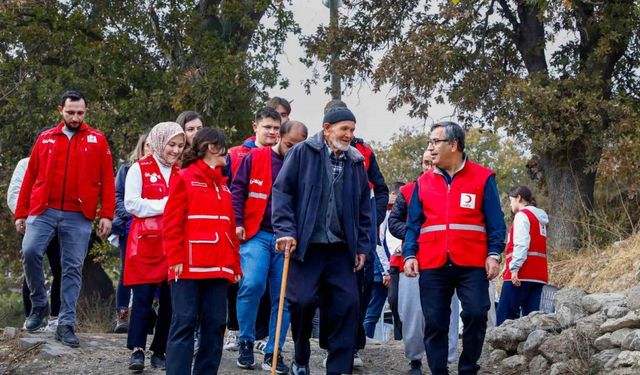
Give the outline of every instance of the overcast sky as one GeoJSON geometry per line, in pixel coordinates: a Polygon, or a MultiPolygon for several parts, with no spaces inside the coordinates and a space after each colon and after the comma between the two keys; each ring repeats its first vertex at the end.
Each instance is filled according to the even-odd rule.
{"type": "MultiPolygon", "coordinates": [[[[304,56],[304,51],[296,36],[290,36],[285,44],[285,53],[280,56],[280,69],[283,76],[289,79],[290,85],[286,90],[273,89],[269,91],[271,96],[280,96],[292,101],[292,119],[300,120],[308,126],[311,134],[320,131],[324,105],[332,98],[323,92],[327,84],[323,82],[311,88],[311,93],[307,96],[301,82],[312,77],[312,68],[307,68],[298,59],[304,56]]],[[[370,141],[384,142],[403,125],[424,125],[424,120],[410,118],[407,114],[409,109],[403,108],[394,113],[387,110],[387,94],[389,88],[375,94],[368,85],[363,86],[345,94],[342,98],[354,113],[357,120],[356,135],[370,141]]],[[[329,24],[329,9],[322,5],[321,0],[294,0],[292,7],[295,19],[301,27],[304,34],[312,34],[320,24],[329,24]]],[[[432,107],[430,111],[431,117],[437,120],[452,114],[453,108],[446,105],[432,107]]]]}

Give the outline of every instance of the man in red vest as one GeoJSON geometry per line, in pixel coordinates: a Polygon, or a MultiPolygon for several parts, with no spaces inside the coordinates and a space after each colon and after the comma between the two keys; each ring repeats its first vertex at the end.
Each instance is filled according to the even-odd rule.
{"type": "MultiPolygon", "coordinates": [[[[272,146],[276,144],[278,140],[278,133],[282,119],[280,114],[275,118],[265,115],[265,111],[272,107],[266,107],[261,109],[256,113],[255,120],[252,126],[255,133],[255,137],[247,138],[241,145],[233,147],[229,149],[229,155],[228,164],[231,168],[231,177],[234,178],[243,159],[254,148],[272,146]]],[[[278,113],[275,109],[273,112],[278,113]]]]}
{"type": "Polygon", "coordinates": [[[448,374],[447,361],[451,295],[456,292],[462,304],[463,338],[463,347],[458,366],[460,375],[477,374],[479,367],[477,362],[481,354],[487,325],[487,315],[490,305],[487,282],[499,274],[499,258],[503,250],[506,230],[494,172],[467,159],[464,153],[465,132],[457,123],[446,121],[435,124],[431,129],[427,150],[431,153],[434,168],[418,178],[408,209],[409,216],[403,249],[405,275],[411,277],[419,276],[420,294],[423,313],[425,317],[425,347],[430,370],[433,375],[448,374]]]}
{"type": "MultiPolygon", "coordinates": [[[[225,173],[229,178],[229,183],[233,180],[245,156],[249,154],[252,149],[263,147],[270,147],[276,144],[278,141],[281,118],[277,111],[269,107],[264,107],[256,112],[253,127],[255,135],[245,140],[242,145],[236,146],[229,149],[227,161],[227,168],[229,168],[225,173]]],[[[227,290],[228,296],[228,322],[227,327],[229,331],[224,344],[224,349],[229,350],[238,350],[238,337],[239,325],[237,320],[236,303],[238,288],[238,284],[231,284],[227,290]]],[[[267,311],[260,308],[261,312],[267,311]]],[[[258,319],[261,322],[266,319],[258,319]]],[[[265,338],[261,334],[260,339],[265,338]]],[[[264,314],[259,315],[261,318],[264,314]]]]}
{"type": "MultiPolygon", "coordinates": [[[[256,337],[256,322],[259,304],[268,284],[270,288],[270,314],[268,340],[264,352],[263,369],[270,371],[273,359],[277,362],[276,370],[277,374],[286,374],[289,370],[282,358],[280,351],[277,359],[273,358],[274,346],[278,344],[281,350],[284,343],[289,324],[289,314],[285,304],[280,341],[275,344],[275,332],[284,260],[283,253],[275,251],[275,238],[271,220],[271,192],[272,186],[284,162],[285,154],[296,144],[305,140],[308,132],[306,126],[300,122],[291,120],[280,126],[280,141],[274,146],[253,149],[244,159],[237,173],[232,185],[233,205],[236,218],[236,232],[242,244],[240,248],[241,264],[244,276],[240,284],[237,300],[237,313],[239,325],[239,356],[236,364],[242,368],[252,368],[256,365],[253,350],[256,337]]],[[[276,116],[275,110],[268,108],[276,116]]]]}
{"type": "Polygon", "coordinates": [[[74,332],[76,319],[76,305],[81,286],[83,265],[94,219],[99,216],[98,233],[103,239],[110,233],[115,207],[115,185],[111,153],[105,136],[99,131],[88,126],[83,120],[87,110],[85,97],[79,91],[68,91],[63,94],[59,109],[63,120],[55,127],[42,132],[34,145],[20,192],[15,213],[16,230],[23,234],[22,251],[25,275],[31,294],[32,310],[25,323],[25,328],[33,332],[44,324],[44,319],[49,313],[42,262],[42,258],[51,239],[57,234],[61,249],[62,272],[61,291],[62,304],[55,336],[64,346],[79,347],[79,341],[74,332]]]}

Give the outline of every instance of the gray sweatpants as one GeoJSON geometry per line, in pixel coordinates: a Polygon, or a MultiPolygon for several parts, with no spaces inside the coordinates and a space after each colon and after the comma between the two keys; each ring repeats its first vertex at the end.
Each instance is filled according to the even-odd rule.
{"type": "MultiPolygon", "coordinates": [[[[403,340],[405,348],[405,357],[410,360],[422,360],[425,353],[424,335],[425,323],[424,317],[420,301],[419,276],[412,278],[407,277],[401,272],[399,276],[398,297],[398,311],[402,325],[403,340]]],[[[454,293],[451,304],[451,311],[449,331],[449,353],[448,358],[449,362],[455,361],[457,356],[458,335],[459,327],[459,302],[456,294],[454,293]]]]}

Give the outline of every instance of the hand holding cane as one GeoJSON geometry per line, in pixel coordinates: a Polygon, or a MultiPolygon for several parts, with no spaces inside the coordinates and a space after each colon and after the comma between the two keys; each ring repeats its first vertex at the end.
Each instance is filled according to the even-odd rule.
{"type": "Polygon", "coordinates": [[[281,332],[282,321],[285,298],[289,265],[290,255],[295,249],[297,243],[295,239],[290,237],[284,237],[277,240],[276,245],[276,251],[284,251],[284,262],[278,309],[276,329],[274,350],[271,369],[271,375],[275,375],[276,373],[277,360],[279,351],[279,344],[281,332]]]}

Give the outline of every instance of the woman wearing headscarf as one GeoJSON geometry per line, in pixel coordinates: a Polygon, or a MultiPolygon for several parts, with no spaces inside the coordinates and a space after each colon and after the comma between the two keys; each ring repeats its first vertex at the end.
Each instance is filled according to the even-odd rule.
{"type": "Polygon", "coordinates": [[[181,157],[186,141],[184,132],[178,123],[164,122],[158,124],[151,129],[147,139],[152,154],[141,159],[132,165],[127,174],[125,185],[125,209],[133,216],[129,232],[124,273],[124,285],[132,287],[133,297],[127,343],[127,347],[133,351],[129,364],[129,369],[138,372],[144,370],[144,364],[147,333],[151,322],[153,300],[157,289],[160,289],[158,316],[156,321],[153,340],[150,347],[152,352],[151,367],[164,369],[166,346],[171,317],[171,300],[169,286],[167,282],[168,263],[162,244],[162,216],[166,205],[170,181],[177,173],[179,169],[176,163],[181,157]]]}
{"type": "Polygon", "coordinates": [[[241,277],[239,243],[235,231],[235,221],[231,194],[220,168],[226,165],[227,147],[225,135],[217,129],[205,128],[196,133],[189,151],[184,158],[184,167],[172,182],[163,222],[163,246],[167,253],[169,268],[169,278],[172,290],[173,313],[167,350],[167,375],[206,374],[217,374],[222,355],[226,316],[226,299],[228,286],[239,281],[241,277]],[[200,330],[201,344],[194,362],[194,333],[198,326],[200,330]]]}

